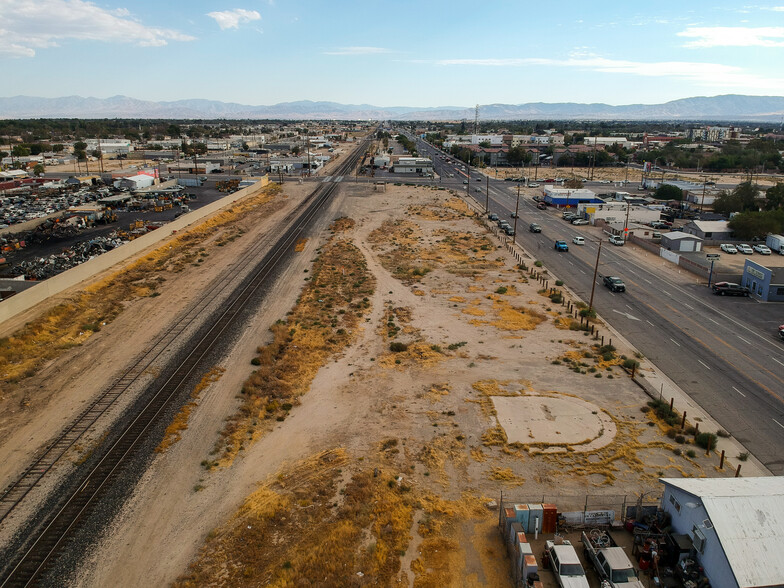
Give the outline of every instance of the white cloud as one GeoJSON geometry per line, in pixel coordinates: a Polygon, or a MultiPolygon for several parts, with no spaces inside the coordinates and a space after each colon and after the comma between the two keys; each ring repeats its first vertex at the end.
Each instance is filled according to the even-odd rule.
{"type": "Polygon", "coordinates": [[[189,41],[195,38],[174,30],[148,26],[133,18],[126,9],[107,10],[85,0],[0,0],[0,22],[4,28],[0,32],[0,57],[33,57],[37,49],[56,47],[59,43],[71,40],[86,40],[90,41],[132,43],[142,46],[164,46],[170,41],[189,41]]]}
{"type": "Polygon", "coordinates": [[[355,46],[351,47],[344,47],[331,51],[324,52],[325,55],[357,55],[380,54],[390,53],[391,51],[388,49],[376,47],[362,46],[355,46]]]}
{"type": "Polygon", "coordinates": [[[213,18],[222,30],[239,28],[240,24],[243,24],[261,19],[260,13],[254,10],[247,10],[239,8],[231,10],[211,12],[206,15],[213,18]]]}
{"type": "Polygon", "coordinates": [[[751,46],[770,47],[784,47],[784,27],[690,27],[685,30],[676,34],[682,37],[686,37],[696,39],[686,43],[685,47],[698,48],[721,47],[747,47],[751,46]]]}
{"type": "Polygon", "coordinates": [[[436,65],[459,65],[493,67],[518,67],[539,66],[571,68],[605,73],[688,80],[706,88],[712,88],[722,91],[753,88],[757,91],[769,91],[777,93],[784,93],[784,78],[751,74],[738,67],[714,63],[669,61],[661,62],[644,62],[610,59],[576,53],[566,59],[560,60],[549,58],[461,59],[449,59],[436,61],[436,65]]]}

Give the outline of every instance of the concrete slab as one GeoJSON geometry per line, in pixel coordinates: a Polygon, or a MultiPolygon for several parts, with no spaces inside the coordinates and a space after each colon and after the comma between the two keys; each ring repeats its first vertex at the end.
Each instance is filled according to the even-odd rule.
{"type": "Polygon", "coordinates": [[[496,411],[498,423],[505,431],[509,443],[519,443],[528,446],[530,452],[547,452],[566,451],[589,452],[608,445],[615,438],[616,428],[611,417],[596,405],[576,397],[561,395],[527,395],[523,396],[491,396],[496,411]]]}

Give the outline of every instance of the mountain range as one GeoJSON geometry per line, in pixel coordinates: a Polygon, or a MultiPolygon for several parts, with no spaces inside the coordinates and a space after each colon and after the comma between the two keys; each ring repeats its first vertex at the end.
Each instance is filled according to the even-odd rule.
{"type": "MultiPolygon", "coordinates": [[[[333,102],[296,101],[260,106],[200,99],[154,102],[119,95],[108,98],[72,96],[53,98],[24,96],[0,97],[0,119],[51,118],[74,118],[91,119],[110,118],[191,119],[378,120],[473,120],[475,112],[473,107],[448,106],[423,108],[399,106],[395,107],[382,107],[365,104],[344,104],[333,102]]],[[[784,120],[784,97],[771,96],[722,95],[711,97],[694,97],[675,100],[660,104],[635,104],[615,106],[601,103],[559,103],[489,104],[480,106],[480,120],[589,120],[736,121],[779,123],[784,120]]]]}

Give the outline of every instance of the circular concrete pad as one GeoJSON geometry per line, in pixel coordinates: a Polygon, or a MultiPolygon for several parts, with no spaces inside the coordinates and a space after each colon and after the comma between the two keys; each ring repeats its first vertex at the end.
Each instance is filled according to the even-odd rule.
{"type": "Polygon", "coordinates": [[[592,451],[607,445],[615,438],[616,428],[610,416],[591,403],[571,396],[549,396],[527,395],[525,396],[491,396],[496,411],[498,423],[505,431],[508,443],[548,445],[553,447],[541,447],[535,448],[543,452],[564,450],[568,446],[574,451],[583,452],[592,451]]]}

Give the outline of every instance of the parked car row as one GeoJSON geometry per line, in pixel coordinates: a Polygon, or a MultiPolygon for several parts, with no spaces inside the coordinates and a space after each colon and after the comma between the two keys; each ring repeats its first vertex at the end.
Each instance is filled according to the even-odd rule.
{"type": "Polygon", "coordinates": [[[731,254],[743,253],[749,255],[755,252],[764,255],[771,255],[771,249],[762,243],[751,246],[747,244],[730,244],[726,243],[720,245],[720,250],[726,253],[731,254]]]}

